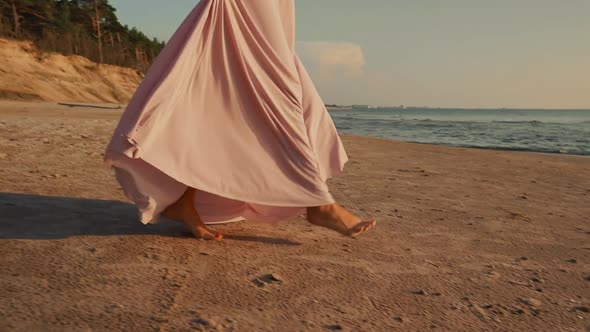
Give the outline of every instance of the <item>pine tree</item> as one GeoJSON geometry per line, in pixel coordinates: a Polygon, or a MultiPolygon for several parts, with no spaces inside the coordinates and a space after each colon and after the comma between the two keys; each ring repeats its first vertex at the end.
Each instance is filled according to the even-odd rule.
{"type": "Polygon", "coordinates": [[[20,21],[19,7],[20,1],[16,0],[12,0],[11,3],[14,27],[13,29],[14,35],[18,38],[19,38],[21,34],[20,21]]]}
{"type": "Polygon", "coordinates": [[[4,18],[3,11],[4,13],[5,4],[4,0],[0,0],[0,36],[4,34],[4,18]]]}
{"type": "Polygon", "coordinates": [[[75,54],[87,57],[94,61],[132,67],[142,71],[146,70],[164,45],[156,39],[150,39],[141,32],[120,23],[116,14],[116,9],[109,4],[108,0],[0,0],[0,35],[18,39],[33,40],[41,50],[54,51],[66,54],[75,54]]]}

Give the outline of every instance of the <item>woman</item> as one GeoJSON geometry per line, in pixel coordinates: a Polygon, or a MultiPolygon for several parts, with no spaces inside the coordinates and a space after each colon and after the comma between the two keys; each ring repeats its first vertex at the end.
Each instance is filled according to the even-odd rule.
{"type": "Polygon", "coordinates": [[[222,235],[209,230],[204,224],[241,219],[274,222],[306,212],[310,223],[335,230],[347,236],[355,236],[373,227],[376,221],[362,221],[336,204],[327,187],[326,180],[342,171],[347,157],[332,121],[310,79],[294,50],[295,38],[294,0],[202,0],[185,20],[155,61],[125,111],[105,154],[106,161],[111,165],[126,194],[137,206],[143,223],[153,223],[161,215],[184,222],[198,238],[221,240],[222,235]]]}

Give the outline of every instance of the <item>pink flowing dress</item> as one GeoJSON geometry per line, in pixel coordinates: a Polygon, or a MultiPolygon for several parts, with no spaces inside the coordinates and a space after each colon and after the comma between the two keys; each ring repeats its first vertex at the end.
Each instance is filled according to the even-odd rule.
{"type": "Polygon", "coordinates": [[[145,224],[156,222],[164,209],[179,199],[189,186],[196,189],[194,204],[204,222],[212,223],[243,219],[265,222],[276,222],[302,213],[305,207],[334,203],[325,180],[342,172],[347,157],[334,125],[318,93],[295,51],[295,19],[294,0],[202,0],[191,12],[156,59],[126,109],[107,148],[104,160],[114,168],[116,177],[128,198],[133,201],[139,210],[140,220],[145,224]]]}

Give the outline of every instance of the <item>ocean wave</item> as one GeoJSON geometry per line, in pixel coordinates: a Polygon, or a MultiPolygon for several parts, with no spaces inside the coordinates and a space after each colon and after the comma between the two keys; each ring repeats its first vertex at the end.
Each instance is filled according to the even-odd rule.
{"type": "Polygon", "coordinates": [[[557,149],[549,148],[527,147],[516,147],[494,146],[487,146],[467,144],[440,143],[431,143],[412,141],[407,142],[422,144],[430,144],[435,145],[448,146],[479,149],[504,151],[527,152],[543,153],[554,154],[573,155],[584,156],[590,156],[590,151],[577,150],[557,149]]]}
{"type": "Polygon", "coordinates": [[[333,119],[350,120],[357,121],[374,122],[378,121],[383,122],[393,122],[398,123],[409,122],[431,124],[454,124],[458,125],[473,124],[491,124],[489,123],[500,125],[530,125],[534,126],[549,125],[565,125],[563,126],[586,124],[590,123],[590,121],[572,122],[556,122],[536,120],[461,120],[443,119],[421,118],[409,118],[385,116],[386,117],[371,117],[339,116],[333,116],[333,119]]]}
{"type": "Polygon", "coordinates": [[[530,121],[524,120],[495,120],[490,122],[494,123],[498,123],[515,124],[563,124],[561,123],[543,122],[544,121],[534,120],[528,120],[530,121]]]}
{"type": "Polygon", "coordinates": [[[479,120],[474,121],[462,120],[455,121],[453,120],[435,120],[428,118],[426,119],[412,119],[413,121],[431,123],[431,122],[440,123],[446,123],[467,124],[471,123],[480,124],[486,123],[509,124],[529,124],[533,125],[550,124],[565,125],[574,124],[576,123],[565,123],[551,122],[547,122],[536,120],[520,120],[522,121],[514,120],[489,120],[491,121],[479,120]]]}

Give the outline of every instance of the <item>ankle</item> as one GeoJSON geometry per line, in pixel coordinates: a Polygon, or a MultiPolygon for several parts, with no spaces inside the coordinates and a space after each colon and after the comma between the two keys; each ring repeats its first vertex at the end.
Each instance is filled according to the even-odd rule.
{"type": "Polygon", "coordinates": [[[311,207],[307,208],[307,212],[310,213],[330,213],[334,211],[336,207],[336,206],[335,202],[334,204],[330,204],[326,205],[311,207]]]}

